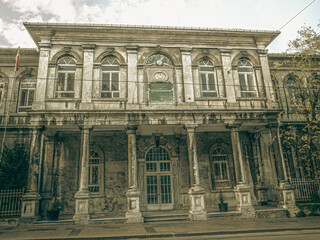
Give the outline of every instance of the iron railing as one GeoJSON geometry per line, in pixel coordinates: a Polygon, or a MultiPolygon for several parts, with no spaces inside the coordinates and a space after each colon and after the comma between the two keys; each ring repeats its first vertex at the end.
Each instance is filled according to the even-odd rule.
{"type": "Polygon", "coordinates": [[[297,202],[308,202],[312,200],[312,196],[316,193],[319,193],[320,184],[319,180],[310,179],[306,178],[291,178],[290,180],[291,184],[294,188],[295,194],[295,198],[297,202]]]}
{"type": "Polygon", "coordinates": [[[22,197],[24,193],[25,189],[21,188],[22,189],[16,189],[0,190],[0,217],[19,217],[21,214],[21,207],[22,197]]]}

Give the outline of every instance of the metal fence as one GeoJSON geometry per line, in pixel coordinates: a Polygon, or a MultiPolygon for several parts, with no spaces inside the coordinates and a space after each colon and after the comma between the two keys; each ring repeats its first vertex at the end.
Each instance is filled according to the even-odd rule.
{"type": "Polygon", "coordinates": [[[292,178],[290,181],[295,190],[295,195],[296,201],[301,202],[307,202],[312,200],[312,198],[313,194],[318,193],[319,193],[320,183],[318,180],[314,180],[306,178],[292,178]]]}
{"type": "Polygon", "coordinates": [[[24,188],[20,189],[14,189],[4,190],[0,190],[0,217],[17,217],[21,215],[21,207],[22,197],[24,193],[24,188]]]}

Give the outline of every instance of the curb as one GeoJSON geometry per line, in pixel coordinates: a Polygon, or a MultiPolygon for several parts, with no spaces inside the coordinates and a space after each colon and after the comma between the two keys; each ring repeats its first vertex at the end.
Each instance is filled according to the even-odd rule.
{"type": "Polygon", "coordinates": [[[141,238],[139,239],[156,238],[163,238],[186,237],[205,236],[222,235],[237,234],[254,233],[277,232],[291,231],[314,230],[320,230],[320,227],[312,227],[310,228],[290,228],[268,229],[257,229],[247,230],[225,231],[207,232],[185,233],[174,233],[152,234],[141,234],[125,236],[116,236],[94,237],[85,237],[77,236],[75,239],[74,237],[68,238],[69,237],[61,238],[37,238],[37,240],[60,240],[64,239],[73,240],[77,239],[84,240],[89,240],[96,239],[100,240],[109,239],[134,239],[141,238]]]}

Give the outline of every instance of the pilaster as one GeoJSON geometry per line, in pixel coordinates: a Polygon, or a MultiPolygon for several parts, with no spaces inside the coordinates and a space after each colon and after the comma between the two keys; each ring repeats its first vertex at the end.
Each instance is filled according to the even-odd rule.
{"type": "Polygon", "coordinates": [[[191,52],[191,48],[181,48],[180,50],[181,52],[183,72],[184,93],[185,98],[185,102],[194,102],[194,90],[192,72],[192,67],[191,52]]]}
{"type": "Polygon", "coordinates": [[[289,211],[291,217],[295,217],[297,212],[300,210],[296,207],[296,204],[294,190],[293,186],[287,181],[282,181],[280,184],[279,191],[280,189],[280,197],[279,206],[289,211]]]}
{"type": "Polygon", "coordinates": [[[80,109],[85,110],[91,110],[93,109],[92,98],[93,76],[93,67],[94,55],[95,45],[93,44],[84,44],[86,45],[82,45],[84,51],[83,56],[83,67],[82,88],[82,95],[81,100],[80,109]]]}
{"type": "Polygon", "coordinates": [[[198,163],[197,152],[197,148],[195,134],[195,130],[197,126],[196,124],[191,124],[189,125],[185,125],[185,129],[187,130],[188,152],[189,158],[191,187],[188,192],[190,199],[190,207],[189,214],[190,220],[206,220],[207,210],[206,212],[204,196],[205,191],[200,185],[199,167],[198,163]]]}
{"type": "Polygon", "coordinates": [[[232,74],[231,57],[231,50],[227,49],[221,49],[220,51],[221,55],[223,71],[225,81],[225,85],[227,101],[227,106],[232,107],[234,107],[236,104],[236,96],[234,82],[232,74]]]}
{"type": "Polygon", "coordinates": [[[137,104],[138,102],[138,77],[137,60],[138,62],[137,56],[138,46],[127,46],[127,51],[128,71],[128,81],[127,94],[128,104],[137,104]]]}
{"type": "Polygon", "coordinates": [[[140,209],[140,198],[141,192],[138,186],[138,166],[137,161],[136,138],[136,134],[137,126],[126,126],[126,132],[128,136],[128,185],[129,187],[127,191],[127,202],[128,208],[126,213],[126,217],[128,222],[136,223],[143,222],[143,218],[140,209]]]}
{"type": "Polygon", "coordinates": [[[268,50],[264,49],[260,49],[262,50],[258,50],[258,52],[262,70],[263,81],[264,83],[267,101],[267,104],[268,108],[274,109],[278,108],[278,106],[275,97],[273,86],[271,78],[270,70],[269,65],[267,54],[268,50]]]}
{"type": "Polygon", "coordinates": [[[40,42],[39,45],[40,52],[39,57],[38,71],[37,78],[37,83],[36,88],[35,97],[32,108],[34,110],[44,110],[45,108],[46,90],[47,86],[47,82],[49,63],[51,44],[47,42],[44,43],[40,42]]]}

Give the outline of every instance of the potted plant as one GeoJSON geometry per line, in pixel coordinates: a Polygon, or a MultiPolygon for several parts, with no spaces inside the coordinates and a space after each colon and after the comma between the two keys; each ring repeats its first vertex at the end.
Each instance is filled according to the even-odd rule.
{"type": "Polygon", "coordinates": [[[223,197],[222,192],[220,192],[219,195],[219,211],[222,212],[228,212],[228,203],[225,203],[223,197]]]}
{"type": "Polygon", "coordinates": [[[55,199],[53,203],[50,206],[47,211],[47,216],[48,220],[58,220],[60,211],[63,210],[63,207],[61,203],[58,199],[55,199]]]}

